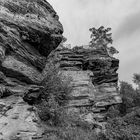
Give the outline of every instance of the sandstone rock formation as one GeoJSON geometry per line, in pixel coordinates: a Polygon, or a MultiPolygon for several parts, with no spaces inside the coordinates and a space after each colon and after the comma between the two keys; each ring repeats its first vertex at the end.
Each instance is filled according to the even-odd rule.
{"type": "Polygon", "coordinates": [[[0,3],[0,53],[1,51],[0,60],[1,62],[0,69],[7,77],[11,77],[23,82],[30,83],[39,83],[42,79],[41,72],[45,66],[46,62],[46,58],[50,52],[58,46],[62,39],[63,28],[61,24],[58,20],[58,17],[53,9],[47,1],[43,0],[6,0],[1,0],[0,3]]]}
{"type": "Polygon", "coordinates": [[[23,94],[30,92],[32,93],[28,96],[24,96],[24,100],[33,104],[34,100],[37,100],[39,96],[38,91],[40,87],[38,85],[42,80],[48,63],[52,62],[59,67],[63,75],[72,77],[73,91],[72,91],[68,106],[68,111],[79,112],[79,114],[84,121],[95,123],[104,122],[105,114],[108,107],[114,104],[120,103],[121,101],[117,88],[118,75],[116,71],[117,71],[119,64],[119,60],[109,56],[105,48],[104,47],[96,48],[91,48],[83,49],[85,48],[72,49],[58,48],[50,55],[51,51],[58,47],[62,39],[63,28],[56,13],[51,6],[46,0],[0,0],[0,97],[8,97],[0,100],[0,104],[1,108],[0,113],[0,139],[8,140],[15,139],[31,140],[32,139],[42,139],[43,131],[38,117],[34,108],[25,102],[23,100],[23,94]]]}
{"type": "Polygon", "coordinates": [[[86,121],[97,123],[106,121],[105,120],[105,113],[106,113],[109,106],[121,103],[121,98],[118,91],[118,87],[117,84],[118,80],[118,76],[117,72],[119,65],[119,60],[113,57],[109,56],[106,49],[102,46],[103,47],[89,48],[77,47],[73,49],[63,48],[59,47],[51,56],[50,54],[50,59],[55,58],[53,61],[61,70],[61,71],[65,76],[69,76],[72,77],[73,91],[71,94],[71,98],[69,102],[69,110],[79,112],[82,110],[86,110],[84,113],[80,114],[86,121]]]}
{"type": "Polygon", "coordinates": [[[63,28],[56,13],[50,4],[45,0],[0,0],[0,97],[5,97],[11,95],[10,97],[0,99],[0,104],[1,108],[0,113],[0,139],[7,140],[18,139],[27,140],[36,139],[40,140],[42,133],[39,124],[40,123],[35,112],[35,110],[31,110],[32,107],[25,103],[22,98],[23,94],[29,92],[27,91],[38,89],[37,85],[41,82],[43,78],[43,74],[42,72],[45,67],[47,57],[51,51],[55,49],[58,46],[62,39],[63,28]]]}
{"type": "Polygon", "coordinates": [[[7,140],[16,140],[20,139],[23,140],[38,139],[38,140],[42,138],[43,130],[40,124],[41,124],[39,119],[35,113],[34,108],[23,101],[23,99],[19,96],[10,96],[9,98],[1,99],[0,100],[0,108],[1,106],[0,113],[0,139],[7,140]]]}

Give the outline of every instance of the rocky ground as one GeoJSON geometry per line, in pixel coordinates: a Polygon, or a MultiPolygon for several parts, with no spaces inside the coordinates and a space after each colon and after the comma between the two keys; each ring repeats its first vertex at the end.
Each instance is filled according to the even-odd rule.
{"type": "Polygon", "coordinates": [[[0,139],[8,140],[12,140],[19,139],[25,140],[36,139],[38,140],[43,137],[42,136],[43,132],[40,125],[39,120],[36,115],[34,111],[34,108],[23,101],[22,97],[14,95],[7,98],[3,99],[0,100],[1,111],[0,112],[0,139]]]}
{"type": "MultiPolygon", "coordinates": [[[[63,28],[60,22],[58,16],[52,7],[47,1],[43,0],[0,0],[0,98],[0,139],[7,140],[15,140],[20,139],[24,140],[39,139],[42,134],[42,129],[39,124],[39,120],[33,107],[29,105],[23,101],[23,95],[29,90],[32,85],[36,85],[41,82],[43,78],[43,74],[42,72],[45,67],[48,54],[58,46],[62,39],[63,28]]],[[[35,87],[31,88],[35,90],[35,87]]]]}

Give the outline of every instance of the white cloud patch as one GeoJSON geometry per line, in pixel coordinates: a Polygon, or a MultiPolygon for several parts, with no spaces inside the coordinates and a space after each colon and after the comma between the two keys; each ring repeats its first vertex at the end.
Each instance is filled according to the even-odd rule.
{"type": "Polygon", "coordinates": [[[130,36],[136,32],[138,32],[139,31],[140,33],[140,11],[136,12],[138,13],[134,13],[127,16],[124,20],[123,22],[122,20],[122,24],[120,24],[119,28],[116,33],[116,39],[121,38],[126,36],[127,38],[130,34],[130,36]]]}

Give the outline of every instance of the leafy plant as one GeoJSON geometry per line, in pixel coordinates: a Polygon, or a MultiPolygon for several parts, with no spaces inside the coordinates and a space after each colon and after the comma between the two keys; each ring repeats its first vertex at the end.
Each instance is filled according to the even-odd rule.
{"type": "Polygon", "coordinates": [[[133,76],[133,81],[138,87],[140,91],[140,74],[135,73],[133,76]]]}
{"type": "Polygon", "coordinates": [[[135,106],[134,102],[136,98],[136,93],[134,89],[131,84],[127,83],[128,82],[121,81],[120,84],[120,93],[122,97],[122,103],[120,107],[120,112],[124,114],[126,114],[128,109],[134,107],[135,106]]]}
{"type": "Polygon", "coordinates": [[[114,54],[119,53],[113,46],[109,47],[108,45],[113,43],[112,34],[113,33],[107,33],[112,30],[110,29],[112,28],[108,28],[106,29],[102,26],[97,29],[95,28],[94,27],[89,29],[89,30],[91,33],[90,39],[91,37],[90,45],[88,46],[97,48],[101,48],[103,49],[104,47],[110,57],[112,57],[114,54]]]}
{"type": "Polygon", "coordinates": [[[106,131],[105,135],[108,140],[139,140],[140,138],[140,133],[139,135],[140,127],[140,119],[139,114],[140,114],[138,110],[134,111],[130,113],[123,117],[117,117],[113,119],[109,120],[106,126],[106,131]]]}
{"type": "Polygon", "coordinates": [[[90,33],[91,31],[91,36],[89,37],[93,40],[90,41],[90,45],[100,45],[101,44],[107,46],[108,44],[112,44],[113,41],[111,35],[113,34],[111,33],[107,33],[112,30],[110,29],[112,28],[108,28],[106,29],[102,26],[97,29],[95,28],[94,27],[89,29],[90,33]]]}
{"type": "Polygon", "coordinates": [[[48,65],[48,69],[46,71],[45,77],[41,84],[44,88],[40,91],[41,97],[41,103],[37,105],[38,111],[39,117],[40,115],[41,120],[45,121],[49,121],[51,125],[58,125],[62,123],[60,122],[64,120],[60,119],[63,117],[65,113],[64,108],[68,101],[69,96],[72,90],[71,83],[69,82],[71,82],[70,78],[68,78],[64,77],[54,65],[48,65]]]}

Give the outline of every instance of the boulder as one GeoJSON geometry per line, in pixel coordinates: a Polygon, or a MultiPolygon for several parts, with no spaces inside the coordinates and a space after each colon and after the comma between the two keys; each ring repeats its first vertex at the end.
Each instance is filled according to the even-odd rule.
{"type": "Polygon", "coordinates": [[[58,46],[62,39],[63,28],[56,13],[52,7],[47,1],[43,0],[17,0],[19,1],[11,0],[2,0],[0,3],[0,59],[1,63],[0,64],[1,70],[7,77],[11,77],[23,82],[28,83],[38,83],[43,79],[41,74],[46,64],[46,58],[52,50],[53,50],[58,46]]]}

